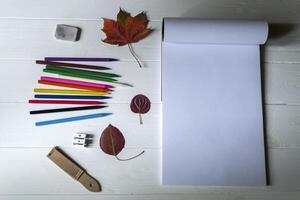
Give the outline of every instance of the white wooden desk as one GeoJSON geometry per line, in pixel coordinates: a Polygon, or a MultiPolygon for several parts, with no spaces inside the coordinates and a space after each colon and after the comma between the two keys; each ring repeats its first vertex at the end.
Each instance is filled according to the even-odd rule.
{"type": "MultiPolygon", "coordinates": [[[[186,199],[300,199],[300,193],[300,25],[300,1],[294,0],[239,0],[96,0],[0,0],[0,83],[1,87],[0,104],[0,200],[83,199],[186,199]],[[161,168],[161,135],[160,66],[161,21],[164,16],[173,17],[234,18],[243,19],[264,19],[276,25],[271,25],[270,38],[263,50],[262,65],[264,85],[264,104],[268,163],[270,186],[264,187],[166,187],[160,186],[161,168]],[[37,80],[42,73],[41,66],[35,65],[35,60],[45,56],[104,56],[121,58],[120,62],[109,64],[115,72],[123,75],[123,80],[134,84],[135,88],[118,88],[110,102],[110,108],[106,109],[115,113],[108,118],[37,128],[32,124],[39,119],[55,118],[48,116],[32,117],[27,112],[34,107],[26,102],[34,95],[32,90],[36,85],[37,80]],[[101,17],[114,18],[120,6],[133,14],[146,10],[151,20],[150,24],[155,30],[154,34],[133,46],[147,67],[140,70],[126,47],[115,47],[102,43],[100,39],[104,37],[101,31],[101,17]],[[102,183],[103,192],[95,194],[88,192],[47,159],[46,155],[55,144],[59,146],[102,183]],[[132,161],[120,162],[114,158],[103,153],[97,146],[101,131],[110,123],[119,127],[124,134],[127,144],[120,156],[125,157],[136,154],[142,150],[147,150],[144,155],[132,161]],[[144,118],[144,125],[140,126],[138,122],[138,116],[130,112],[129,103],[132,97],[140,92],[150,97],[153,104],[151,111],[144,118]],[[82,27],[82,36],[79,42],[74,43],[58,41],[54,37],[55,26],[58,22],[82,27]],[[91,148],[84,149],[72,148],[71,143],[72,134],[79,131],[85,131],[96,135],[96,141],[91,148]]],[[[189,102],[186,97],[182,102],[189,102]]]]}

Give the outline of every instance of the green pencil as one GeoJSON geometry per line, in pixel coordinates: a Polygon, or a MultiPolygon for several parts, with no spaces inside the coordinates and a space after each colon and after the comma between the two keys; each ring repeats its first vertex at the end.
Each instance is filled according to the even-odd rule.
{"type": "Polygon", "coordinates": [[[88,74],[79,74],[73,73],[62,71],[47,69],[43,69],[44,72],[48,73],[57,74],[70,77],[74,77],[87,79],[96,80],[107,82],[115,82],[118,80],[111,78],[103,77],[90,75],[88,74]]]}
{"type": "Polygon", "coordinates": [[[121,76],[111,73],[101,72],[86,70],[77,69],[73,69],[65,67],[58,66],[46,65],[46,69],[61,71],[73,73],[80,74],[86,74],[96,76],[107,77],[112,78],[116,77],[120,77],[121,76]]]}

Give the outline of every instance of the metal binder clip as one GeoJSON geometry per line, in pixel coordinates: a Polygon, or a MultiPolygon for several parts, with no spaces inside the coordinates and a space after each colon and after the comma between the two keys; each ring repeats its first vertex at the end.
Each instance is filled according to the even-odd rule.
{"type": "Polygon", "coordinates": [[[79,146],[86,147],[90,144],[92,143],[93,136],[90,134],[76,133],[75,135],[74,133],[73,141],[73,145],[75,146],[79,146]]]}

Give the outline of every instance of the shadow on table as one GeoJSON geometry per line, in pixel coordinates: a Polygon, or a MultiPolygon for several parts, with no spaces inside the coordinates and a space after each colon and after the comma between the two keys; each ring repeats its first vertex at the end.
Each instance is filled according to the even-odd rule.
{"type": "MultiPolygon", "coordinates": [[[[285,35],[286,36],[296,28],[296,24],[269,24],[269,31],[268,40],[267,44],[270,45],[275,44],[280,46],[283,45],[287,45],[293,43],[294,38],[290,37],[285,38],[285,35]]],[[[261,70],[262,90],[262,98],[263,102],[266,102],[265,93],[266,95],[267,82],[265,78],[267,77],[266,74],[266,68],[265,64],[266,56],[266,50],[265,46],[261,46],[261,70]]],[[[266,162],[267,182],[268,185],[271,185],[272,180],[270,176],[269,167],[269,161],[267,151],[268,142],[267,133],[266,127],[268,127],[266,117],[266,108],[264,105],[263,109],[264,129],[264,137],[266,153],[265,152],[266,162]]]]}

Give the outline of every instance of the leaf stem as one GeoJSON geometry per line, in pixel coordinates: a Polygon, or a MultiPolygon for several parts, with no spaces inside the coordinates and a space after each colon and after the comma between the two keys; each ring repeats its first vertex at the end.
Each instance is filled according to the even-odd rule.
{"type": "Polygon", "coordinates": [[[117,160],[122,161],[128,161],[138,157],[144,153],[145,153],[145,150],[143,150],[143,151],[136,155],[132,157],[125,159],[123,159],[119,158],[116,154],[115,156],[117,160]]]}
{"type": "Polygon", "coordinates": [[[142,68],[142,64],[138,56],[137,55],[134,51],[131,43],[129,43],[128,46],[131,53],[137,62],[140,68],[142,68]]]}
{"type": "Polygon", "coordinates": [[[122,161],[128,161],[138,157],[144,153],[146,151],[144,150],[140,153],[132,157],[126,159],[122,159],[118,157],[116,153],[114,144],[114,140],[112,136],[111,132],[110,130],[110,135],[112,146],[113,154],[116,158],[117,160],[122,161]]]}
{"type": "Polygon", "coordinates": [[[144,124],[143,123],[142,117],[140,112],[139,115],[140,124],[144,124]]]}

